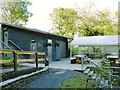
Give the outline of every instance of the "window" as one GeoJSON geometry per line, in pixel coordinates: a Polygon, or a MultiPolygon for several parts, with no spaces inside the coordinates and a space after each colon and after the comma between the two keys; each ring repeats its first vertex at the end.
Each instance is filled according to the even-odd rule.
{"type": "Polygon", "coordinates": [[[7,35],[9,34],[5,33],[5,37],[9,36],[7,35]]]}

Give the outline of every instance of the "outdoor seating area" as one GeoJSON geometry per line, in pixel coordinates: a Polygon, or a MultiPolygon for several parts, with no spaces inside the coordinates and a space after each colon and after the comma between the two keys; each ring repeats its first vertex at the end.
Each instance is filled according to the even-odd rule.
{"type": "Polygon", "coordinates": [[[118,35],[112,35],[110,36],[93,36],[81,37],[77,37],[73,39],[70,45],[71,45],[70,50],[70,52],[71,64],[76,63],[82,64],[82,59],[83,61],[83,63],[89,63],[90,59],[96,59],[107,60],[110,64],[110,66],[120,66],[120,62],[119,57],[120,59],[120,47],[119,43],[120,44],[119,40],[120,36],[118,35]],[[77,48],[78,52],[78,54],[77,55],[73,55],[73,48],[77,48]]]}
{"type": "Polygon", "coordinates": [[[107,56],[108,61],[109,59],[110,65],[111,66],[120,66],[120,61],[118,57],[119,56],[112,55],[108,55],[110,56],[107,56]]]}
{"type": "Polygon", "coordinates": [[[72,64],[76,64],[74,63],[81,64],[82,64],[82,59],[83,61],[83,63],[88,64],[89,63],[91,58],[89,58],[85,55],[75,55],[75,57],[71,58],[70,57],[71,63],[72,64]]]}
{"type": "Polygon", "coordinates": [[[0,13],[2,18],[0,22],[0,63],[1,67],[0,72],[1,76],[0,80],[0,84],[1,90],[8,89],[70,89],[83,89],[88,90],[100,88],[100,89],[107,90],[111,89],[120,90],[120,0],[74,0],[10,0],[3,0],[0,6],[1,10],[0,13]]]}

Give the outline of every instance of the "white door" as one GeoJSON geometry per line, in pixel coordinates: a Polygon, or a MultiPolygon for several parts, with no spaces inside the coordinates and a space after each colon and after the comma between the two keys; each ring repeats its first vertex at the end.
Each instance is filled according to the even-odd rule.
{"type": "Polygon", "coordinates": [[[52,60],[52,40],[48,39],[48,43],[51,43],[51,46],[48,46],[48,59],[50,63],[52,60]]]}
{"type": "MultiPolygon", "coordinates": [[[[37,50],[37,43],[31,43],[30,46],[30,50],[36,52],[37,50]]],[[[35,55],[31,55],[31,58],[35,58],[35,55]]]]}

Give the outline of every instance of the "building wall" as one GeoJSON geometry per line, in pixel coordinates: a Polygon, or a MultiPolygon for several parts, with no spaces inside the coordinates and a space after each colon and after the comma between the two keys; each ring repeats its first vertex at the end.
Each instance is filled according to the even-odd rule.
{"type": "Polygon", "coordinates": [[[38,34],[31,32],[29,32],[21,30],[15,30],[15,28],[9,28],[8,32],[9,32],[8,36],[9,40],[13,41],[14,43],[18,45],[21,49],[28,51],[32,50],[30,48],[30,46],[31,40],[35,40],[35,43],[37,43],[37,51],[39,51],[43,52],[44,50],[45,41],[46,39],[38,34]]]}
{"type": "Polygon", "coordinates": [[[61,59],[62,58],[66,58],[67,54],[66,56],[67,49],[66,51],[66,42],[61,40],[53,40],[52,45],[52,54],[53,52],[52,56],[53,60],[55,60],[56,61],[61,59]],[[57,46],[56,43],[60,45],[57,46]]]}
{"type": "Polygon", "coordinates": [[[56,58],[61,59],[59,58],[64,58],[66,54],[66,46],[65,48],[66,44],[64,41],[57,41],[58,44],[59,42],[59,46],[56,46],[56,58]]]}
{"type": "MultiPolygon", "coordinates": [[[[45,55],[48,56],[48,47],[46,47],[44,46],[48,43],[48,39],[51,39],[52,41],[52,60],[60,59],[62,58],[66,58],[67,54],[66,55],[67,49],[66,47],[67,43],[66,45],[67,38],[64,38],[56,36],[49,34],[39,33],[31,31],[23,30],[23,29],[10,26],[7,26],[8,34],[8,39],[15,43],[16,45],[25,51],[29,51],[31,50],[30,48],[31,40],[35,40],[35,43],[37,43],[37,51],[41,52],[45,52],[45,55]],[[55,46],[56,41],[59,42],[60,46],[59,44],[59,47],[55,46]]],[[[9,44],[12,48],[13,49],[17,49],[16,47],[9,42],[9,44]]],[[[3,27],[7,27],[5,26],[3,25],[3,27]]],[[[4,42],[4,39],[3,40],[4,42]]]]}

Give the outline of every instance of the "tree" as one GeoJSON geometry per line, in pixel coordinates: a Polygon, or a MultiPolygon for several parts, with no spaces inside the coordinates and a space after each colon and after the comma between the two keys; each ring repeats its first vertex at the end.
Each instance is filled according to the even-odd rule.
{"type": "Polygon", "coordinates": [[[117,15],[113,17],[111,14],[111,13],[108,9],[100,10],[102,11],[97,10],[93,10],[92,7],[94,7],[92,2],[92,4],[87,7],[86,7],[82,9],[78,7],[77,9],[72,9],[60,8],[56,8],[54,9],[52,15],[51,13],[51,17],[53,21],[53,27],[51,31],[51,32],[61,35],[65,36],[69,36],[74,37],[75,34],[78,34],[78,36],[90,36],[107,35],[114,35],[118,34],[117,25],[118,27],[117,19],[117,15]]]}
{"type": "Polygon", "coordinates": [[[75,33],[77,29],[76,23],[77,11],[73,10],[75,9],[60,8],[54,8],[53,13],[52,12],[51,17],[53,21],[53,27],[51,32],[53,32],[53,33],[65,36],[69,36],[70,34],[72,37],[75,33]]]}
{"type": "Polygon", "coordinates": [[[117,16],[115,19],[115,16],[113,17],[108,9],[106,9],[99,11],[95,10],[97,11],[95,12],[94,13],[89,11],[90,10],[86,11],[83,11],[86,9],[84,9],[81,14],[79,14],[78,24],[79,36],[92,36],[107,35],[114,35],[118,34],[117,23],[117,16]]]}
{"type": "Polygon", "coordinates": [[[23,2],[23,0],[19,0],[19,1],[14,0],[14,2],[3,2],[1,6],[2,16],[2,22],[5,22],[10,24],[25,25],[26,25],[26,24],[28,20],[28,18],[32,16],[32,12],[31,14],[27,9],[28,6],[32,4],[29,2],[23,2]]]}

